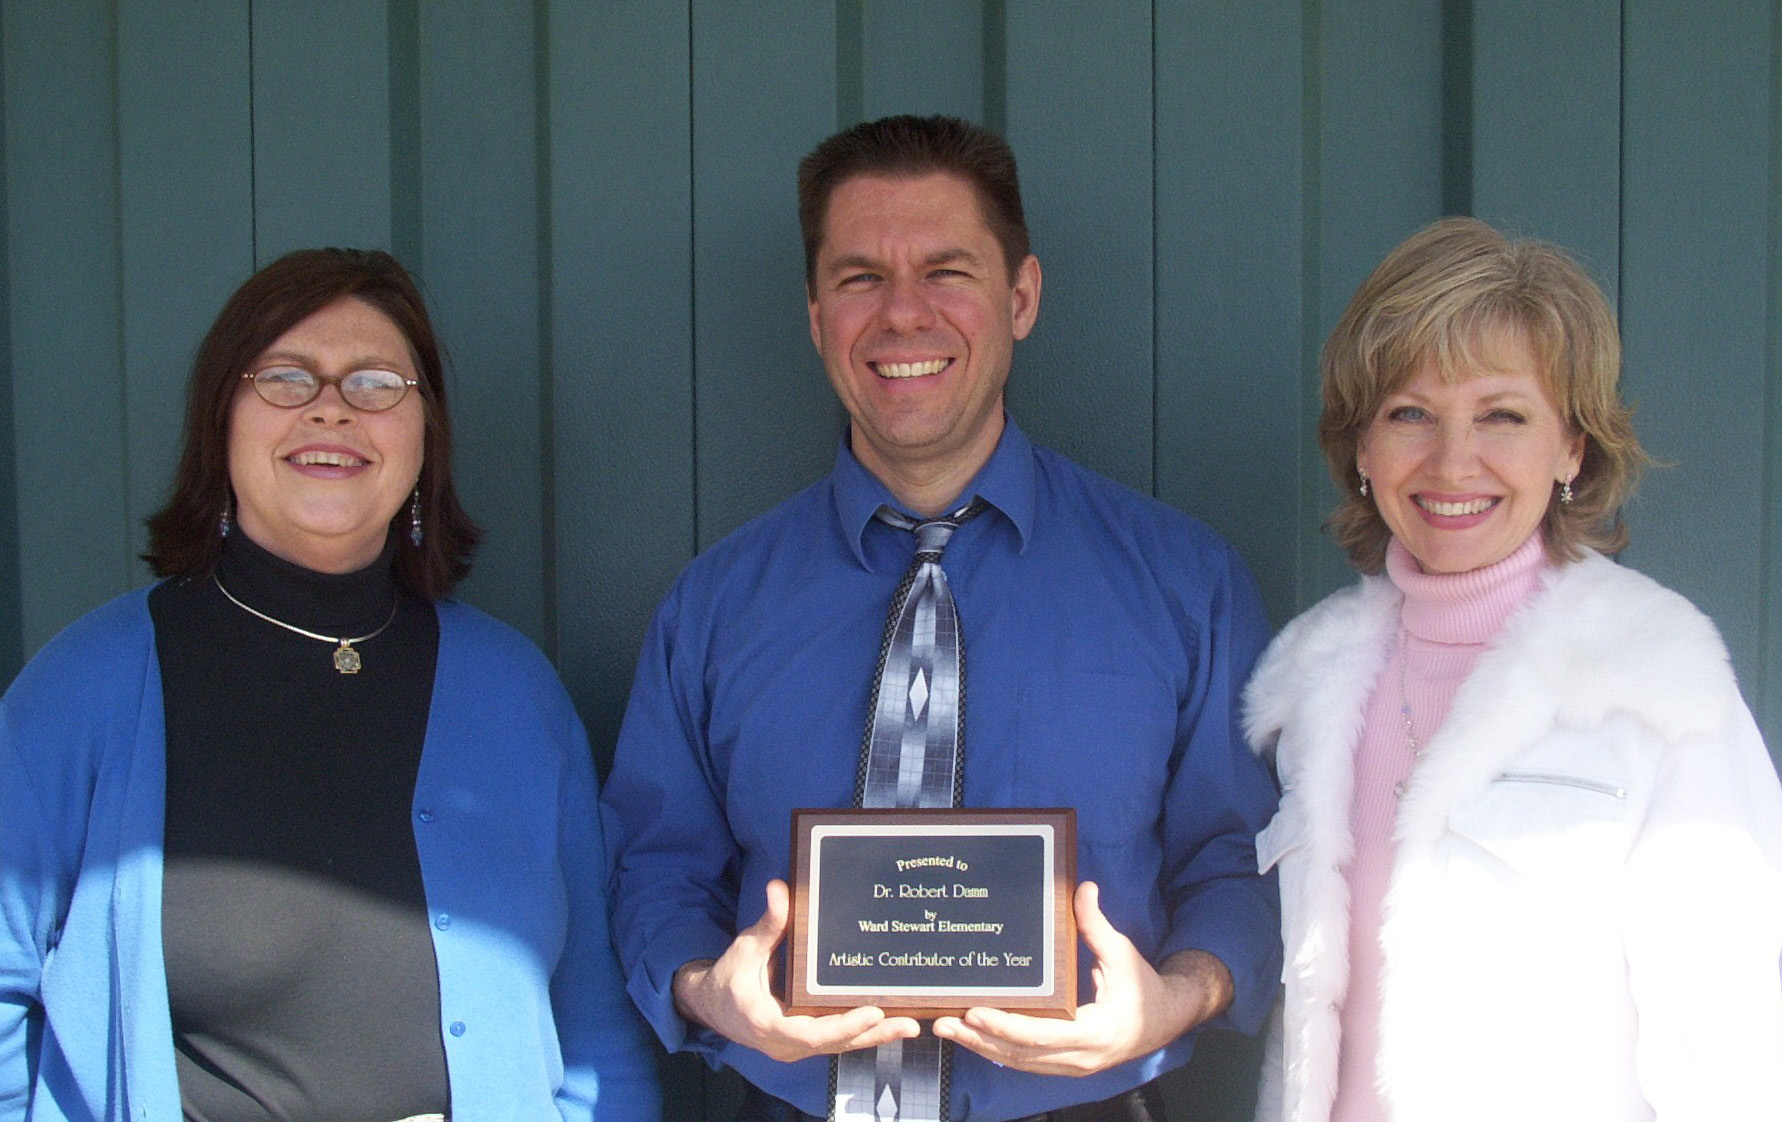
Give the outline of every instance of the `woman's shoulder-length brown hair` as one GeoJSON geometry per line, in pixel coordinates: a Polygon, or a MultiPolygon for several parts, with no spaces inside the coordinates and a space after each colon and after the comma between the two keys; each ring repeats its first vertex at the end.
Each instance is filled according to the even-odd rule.
{"type": "Polygon", "coordinates": [[[1356,456],[1361,438],[1383,403],[1429,363],[1447,379],[1491,368],[1495,345],[1506,336],[1523,340],[1565,425],[1585,437],[1585,450],[1569,504],[1552,497],[1542,523],[1548,555],[1555,563],[1579,559],[1585,547],[1612,554],[1624,548],[1629,537],[1621,514],[1647,459],[1632,430],[1632,412],[1620,398],[1621,349],[1615,315],[1599,288],[1580,265],[1561,249],[1541,241],[1509,239],[1482,220],[1451,216],[1429,225],[1395,248],[1359,287],[1321,353],[1322,411],[1317,434],[1332,478],[1344,498],[1326,524],[1355,567],[1366,574],[1382,571],[1391,533],[1372,499],[1359,493],[1356,456]]]}
{"type": "Polygon", "coordinates": [[[182,447],[169,502],[147,520],[151,540],[144,558],[158,577],[206,576],[214,570],[221,551],[220,520],[233,501],[228,470],[228,438],[232,408],[242,375],[265,349],[302,320],[342,298],[356,298],[386,315],[406,337],[415,358],[424,413],[423,464],[418,483],[424,536],[419,548],[410,544],[406,503],[390,523],[398,538],[393,569],[398,583],[409,591],[433,599],[446,595],[468,572],[481,532],[458,501],[451,473],[451,430],[441,352],[421,295],[408,271],[387,252],[327,248],[299,250],[285,255],[254,274],[230,296],[198,348],[188,384],[182,447]]]}

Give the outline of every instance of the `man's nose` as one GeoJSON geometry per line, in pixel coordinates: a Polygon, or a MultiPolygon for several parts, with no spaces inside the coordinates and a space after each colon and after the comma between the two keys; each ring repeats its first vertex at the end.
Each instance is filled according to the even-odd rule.
{"type": "Polygon", "coordinates": [[[886,286],[882,315],[887,325],[898,331],[909,331],[925,327],[932,321],[933,308],[919,280],[915,278],[893,278],[886,286]]]}

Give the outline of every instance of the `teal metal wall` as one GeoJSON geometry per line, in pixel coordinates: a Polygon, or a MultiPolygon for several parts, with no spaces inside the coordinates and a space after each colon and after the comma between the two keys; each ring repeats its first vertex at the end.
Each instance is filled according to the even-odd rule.
{"type": "MultiPolygon", "coordinates": [[[[1718,621],[1772,745],[1782,746],[1782,387],[1779,375],[1778,9],[1774,0],[1152,0],[177,0],[0,0],[0,679],[79,613],[144,579],[142,519],[163,501],[178,432],[183,373],[200,334],[231,287],[284,250],[321,243],[389,246],[422,274],[451,354],[463,492],[490,535],[463,596],[531,633],[557,660],[603,754],[614,736],[638,640],[654,601],[693,553],[824,470],[840,421],[806,334],[792,184],[794,161],[818,139],[850,121],[896,111],[962,113],[1005,131],[1019,153],[1047,293],[1038,329],[1018,353],[1011,405],[1033,436],[1212,522],[1250,559],[1278,622],[1350,578],[1318,526],[1332,496],[1312,443],[1315,351],[1355,285],[1390,246],[1440,213],[1469,212],[1573,247],[1619,302],[1641,435],[1669,467],[1652,473],[1634,507],[1631,562],[1691,596],[1718,621]]],[[[1240,1117],[1248,1091],[1243,1047],[1213,1040],[1193,1077],[1174,1083],[1176,1119],[1240,1117]]],[[[676,1118],[718,1117],[735,1088],[674,1066],[676,1118]]]]}

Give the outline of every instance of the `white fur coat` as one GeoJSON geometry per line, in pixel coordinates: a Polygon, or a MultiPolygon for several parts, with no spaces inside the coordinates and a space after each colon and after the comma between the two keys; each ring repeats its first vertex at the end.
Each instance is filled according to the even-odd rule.
{"type": "MultiPolygon", "coordinates": [[[[1392,1122],[1608,1122],[1782,1118],[1782,791],[1711,622],[1679,596],[1594,554],[1551,571],[1475,665],[1411,779],[1400,806],[1383,924],[1379,1080],[1392,1122]]],[[[1367,702],[1398,634],[1400,594],[1385,578],[1368,578],[1294,620],[1267,651],[1248,689],[1247,731],[1255,751],[1272,755],[1285,791],[1278,816],[1257,840],[1261,864],[1279,866],[1284,910],[1285,996],[1263,1093],[1263,1117],[1326,1122],[1336,1087],[1340,1005],[1346,991],[1352,761],[1367,702]]]]}

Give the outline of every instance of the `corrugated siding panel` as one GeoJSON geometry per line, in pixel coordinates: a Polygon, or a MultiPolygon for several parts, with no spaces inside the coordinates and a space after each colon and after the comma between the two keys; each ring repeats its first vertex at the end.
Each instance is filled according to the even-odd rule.
{"type": "MultiPolygon", "coordinates": [[[[303,244],[391,246],[422,274],[450,352],[463,492],[491,537],[463,594],[533,634],[559,662],[604,760],[616,733],[639,639],[654,604],[691,554],[825,470],[843,420],[808,341],[792,182],[796,159],[835,127],[890,112],[956,112],[1005,129],[1019,151],[1045,286],[1039,329],[1018,352],[1010,400],[1024,428],[1101,470],[1206,518],[1248,557],[1278,622],[1351,577],[1318,526],[1333,497],[1315,445],[1317,348],[1356,284],[1389,247],[1449,207],[1572,247],[1620,302],[1642,435],[1661,458],[1633,511],[1633,563],[1698,600],[1719,622],[1773,745],[1782,740],[1782,411],[1779,360],[1778,33],[1775,4],[1740,0],[1707,8],[1681,0],[1350,0],[1344,3],[777,0],[740,6],[715,0],[478,0],[474,3],[74,0],[0,6],[0,355],[0,673],[8,673],[70,619],[143,578],[141,520],[165,494],[189,355],[225,294],[257,264],[303,244]]],[[[1176,1120],[1243,1117],[1254,1056],[1222,1039],[1173,1087],[1176,1120]]],[[[728,1118],[738,1089],[689,1065],[673,1067],[675,1117],[728,1118]]]]}

